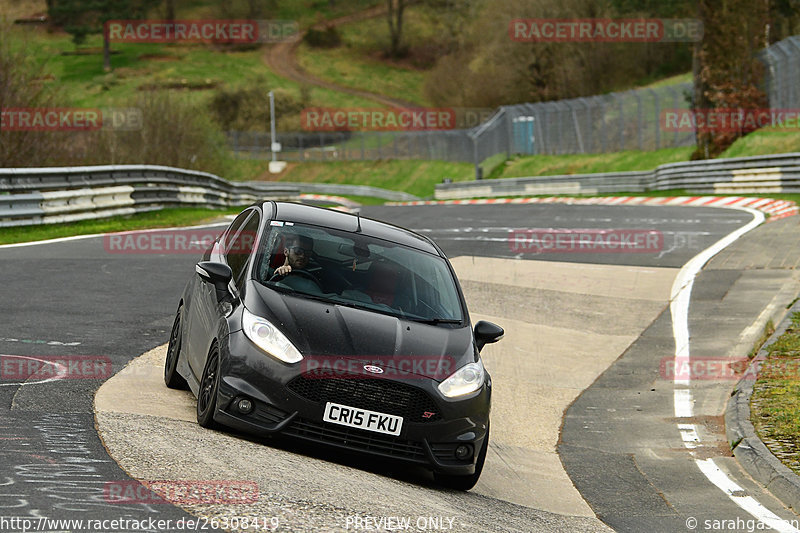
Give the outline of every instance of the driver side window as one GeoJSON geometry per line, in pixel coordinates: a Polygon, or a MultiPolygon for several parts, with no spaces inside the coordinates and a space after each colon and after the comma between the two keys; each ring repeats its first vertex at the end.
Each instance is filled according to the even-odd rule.
{"type": "Polygon", "coordinates": [[[241,290],[247,263],[253,251],[258,230],[260,218],[257,212],[251,211],[252,215],[243,225],[241,229],[238,233],[230,242],[225,251],[225,255],[226,261],[232,270],[234,283],[240,291],[241,290]]]}

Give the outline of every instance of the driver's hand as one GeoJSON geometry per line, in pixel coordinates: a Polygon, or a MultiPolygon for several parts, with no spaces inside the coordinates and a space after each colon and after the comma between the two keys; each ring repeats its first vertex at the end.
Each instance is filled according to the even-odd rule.
{"type": "Polygon", "coordinates": [[[282,265],[275,270],[274,275],[284,275],[289,274],[292,270],[292,269],[291,265],[282,265]]]}

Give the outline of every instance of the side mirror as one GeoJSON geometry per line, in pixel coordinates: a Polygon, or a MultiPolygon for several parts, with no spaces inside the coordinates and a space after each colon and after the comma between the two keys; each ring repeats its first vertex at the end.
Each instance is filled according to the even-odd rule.
{"type": "Polygon", "coordinates": [[[478,321],[474,328],[474,335],[479,352],[487,344],[493,343],[499,341],[504,335],[504,329],[496,324],[486,321],[478,321]]]}
{"type": "Polygon", "coordinates": [[[232,272],[229,266],[222,263],[209,261],[202,261],[196,264],[195,269],[197,273],[204,282],[211,283],[215,286],[218,301],[222,302],[231,298],[228,288],[228,285],[232,278],[232,272]]]}

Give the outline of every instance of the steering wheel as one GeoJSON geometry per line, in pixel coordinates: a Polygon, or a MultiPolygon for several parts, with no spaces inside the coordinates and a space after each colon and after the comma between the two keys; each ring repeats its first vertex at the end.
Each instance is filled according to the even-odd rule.
{"type": "Polygon", "coordinates": [[[271,282],[276,281],[285,277],[290,274],[297,274],[307,278],[313,281],[321,291],[322,288],[320,283],[315,276],[309,272],[300,269],[294,270],[286,274],[275,274],[268,280],[271,282]]]}

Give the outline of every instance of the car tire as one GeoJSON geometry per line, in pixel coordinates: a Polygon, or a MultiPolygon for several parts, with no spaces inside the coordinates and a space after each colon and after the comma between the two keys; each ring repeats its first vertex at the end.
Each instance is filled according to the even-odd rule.
{"type": "Polygon", "coordinates": [[[167,387],[172,389],[185,390],[189,388],[187,382],[177,371],[177,366],[179,361],[182,344],[181,340],[182,336],[182,313],[183,309],[181,305],[177,312],[171,332],[166,356],[164,372],[164,380],[167,387]]]}
{"type": "Polygon", "coordinates": [[[198,391],[197,404],[197,421],[200,426],[207,428],[214,428],[218,425],[214,420],[213,416],[216,409],[216,399],[219,386],[219,350],[218,345],[214,344],[208,356],[198,391]]]}
{"type": "Polygon", "coordinates": [[[489,427],[487,423],[487,430],[482,447],[478,455],[475,467],[475,473],[467,475],[453,475],[434,473],[434,477],[437,483],[444,487],[452,489],[466,491],[472,489],[475,485],[480,477],[484,465],[489,443],[489,427]]]}

